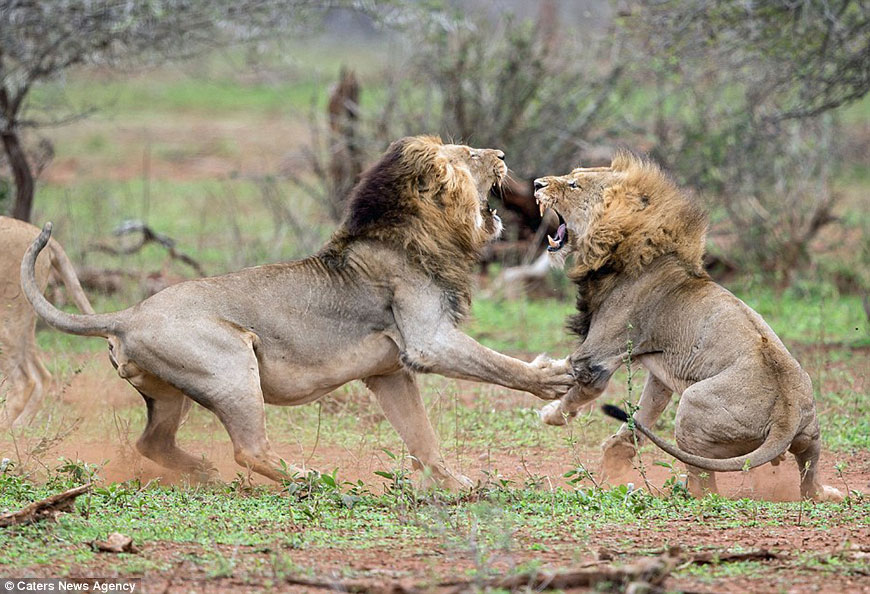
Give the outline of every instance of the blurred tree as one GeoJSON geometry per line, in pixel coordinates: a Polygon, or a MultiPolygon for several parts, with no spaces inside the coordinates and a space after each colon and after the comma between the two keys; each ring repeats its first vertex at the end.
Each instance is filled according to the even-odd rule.
{"type": "Polygon", "coordinates": [[[559,20],[556,1],[540,1],[536,20],[520,20],[508,12],[496,16],[480,12],[433,11],[427,18],[410,19],[403,31],[410,44],[407,63],[393,74],[387,99],[378,118],[387,138],[397,130],[440,133],[444,138],[504,149],[515,173],[524,178],[576,166],[584,148],[609,136],[599,123],[618,109],[624,68],[619,58],[622,41],[612,34],[614,29],[586,30],[581,36],[559,20]]]}
{"type": "Polygon", "coordinates": [[[25,128],[56,124],[84,115],[82,111],[67,113],[40,113],[39,106],[28,104],[29,93],[36,84],[59,77],[70,67],[87,64],[111,67],[185,57],[208,48],[233,42],[254,40],[279,33],[298,31],[324,14],[325,9],[339,6],[369,9],[379,4],[378,0],[162,0],[158,2],[137,0],[0,0],[0,135],[15,189],[11,215],[29,221],[33,203],[35,171],[31,157],[22,145],[21,134],[25,128]]]}
{"type": "Polygon", "coordinates": [[[864,0],[771,0],[759,2],[733,2],[721,0],[640,0],[628,14],[633,29],[639,26],[649,31],[649,45],[656,55],[667,55],[676,60],[693,62],[693,67],[707,70],[727,68],[734,74],[753,74],[751,82],[759,87],[757,92],[767,99],[764,118],[769,121],[815,116],[860,98],[870,91],[870,5],[864,0]]]}
{"type": "Polygon", "coordinates": [[[797,269],[809,260],[808,246],[822,228],[834,220],[833,209],[837,198],[829,182],[837,162],[836,123],[832,110],[865,95],[870,88],[870,13],[865,2],[852,0],[772,0],[768,2],[727,2],[715,0],[643,0],[621,15],[625,33],[635,46],[632,74],[643,102],[651,107],[636,117],[632,127],[642,131],[653,157],[679,176],[683,183],[701,189],[712,202],[714,218],[724,221],[713,233],[733,261],[788,285],[797,269]]]}

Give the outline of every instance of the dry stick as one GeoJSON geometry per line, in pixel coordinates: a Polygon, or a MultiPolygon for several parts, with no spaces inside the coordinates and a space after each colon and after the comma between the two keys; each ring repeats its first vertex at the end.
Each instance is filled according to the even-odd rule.
{"type": "Polygon", "coordinates": [[[374,585],[358,581],[320,581],[301,578],[288,578],[285,583],[363,594],[385,593],[408,594],[436,590],[444,592],[465,592],[476,589],[503,589],[510,590],[529,589],[542,590],[584,588],[592,588],[606,584],[627,584],[640,581],[655,587],[662,585],[679,562],[679,558],[665,554],[654,558],[642,558],[631,564],[617,568],[607,565],[591,568],[587,565],[580,569],[561,572],[533,571],[505,577],[495,577],[485,580],[451,580],[433,584],[409,584],[396,581],[374,585]]]}
{"type": "Polygon", "coordinates": [[[46,498],[29,504],[20,510],[0,515],[0,527],[5,527],[32,523],[50,516],[57,512],[65,512],[72,511],[75,498],[91,490],[93,483],[88,483],[50,496],[46,498]]]}
{"type": "Polygon", "coordinates": [[[303,469],[308,471],[308,464],[313,457],[319,444],[320,433],[321,429],[322,413],[322,402],[318,402],[318,412],[316,432],[315,441],[310,454],[303,462],[303,469]]]}
{"type": "Polygon", "coordinates": [[[396,581],[373,585],[360,581],[322,581],[288,577],[285,582],[289,584],[364,594],[384,593],[407,594],[429,591],[436,589],[445,592],[466,592],[476,588],[516,590],[521,589],[549,590],[556,589],[593,588],[607,584],[628,584],[634,582],[641,582],[652,586],[652,591],[657,591],[674,570],[693,565],[702,565],[744,561],[762,561],[778,559],[778,555],[765,549],[739,553],[704,552],[685,559],[680,556],[680,552],[677,548],[652,558],[641,558],[633,563],[617,568],[610,565],[586,564],[577,569],[560,572],[532,571],[505,577],[496,577],[485,580],[451,580],[433,584],[410,584],[396,581]]]}
{"type": "Polygon", "coordinates": [[[139,221],[127,221],[113,233],[118,236],[138,232],[142,232],[142,238],[136,245],[126,248],[117,248],[101,243],[92,245],[89,249],[100,251],[114,255],[127,255],[138,252],[148,243],[156,243],[167,249],[171,258],[179,260],[192,268],[200,276],[205,276],[205,272],[199,262],[190,256],[177,250],[175,246],[175,240],[163,234],[156,232],[143,222],[139,221]]]}
{"type": "MultiPolygon", "coordinates": [[[[629,337],[627,344],[627,355],[625,359],[627,374],[627,385],[628,395],[626,402],[630,410],[631,414],[628,425],[632,434],[633,443],[638,462],[634,467],[639,473],[649,493],[652,494],[654,489],[661,495],[662,491],[652,485],[648,479],[640,451],[640,447],[637,432],[634,423],[634,415],[638,407],[634,405],[632,400],[633,392],[633,376],[635,372],[632,367],[633,340],[629,337]]],[[[629,324],[627,329],[632,331],[633,325],[629,324]]]]}

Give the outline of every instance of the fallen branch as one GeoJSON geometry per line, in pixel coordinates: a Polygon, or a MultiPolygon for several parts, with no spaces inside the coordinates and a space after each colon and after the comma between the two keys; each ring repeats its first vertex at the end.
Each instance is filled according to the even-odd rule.
{"type": "Polygon", "coordinates": [[[418,584],[396,581],[373,585],[364,581],[318,580],[289,577],[285,583],[313,588],[334,590],[359,594],[416,594],[429,591],[436,591],[443,594],[495,589],[514,590],[565,590],[581,588],[602,589],[609,591],[636,589],[652,592],[662,591],[661,586],[675,569],[689,565],[777,559],[777,555],[765,549],[738,553],[716,552],[702,553],[689,556],[684,555],[678,547],[674,547],[655,557],[642,557],[629,564],[617,567],[604,563],[589,565],[573,570],[557,572],[540,570],[511,575],[475,580],[453,580],[436,583],[418,584]]]}
{"type": "Polygon", "coordinates": [[[533,571],[508,576],[479,580],[452,580],[434,584],[416,585],[396,582],[373,585],[360,581],[321,581],[298,578],[290,578],[286,579],[287,584],[335,590],[360,594],[415,594],[428,591],[449,592],[464,592],[480,590],[499,589],[514,590],[526,588],[540,590],[583,588],[592,588],[606,584],[611,588],[615,585],[626,585],[638,582],[654,588],[662,584],[676,565],[677,559],[663,555],[657,557],[640,559],[634,563],[617,568],[607,565],[595,568],[561,572],[533,571]]]}
{"type": "Polygon", "coordinates": [[[17,511],[0,515],[0,527],[28,524],[48,518],[53,518],[57,513],[73,511],[75,498],[91,490],[93,483],[88,483],[56,494],[32,503],[17,511]]]}
{"type": "Polygon", "coordinates": [[[163,234],[156,232],[143,222],[139,221],[126,221],[112,234],[119,236],[135,233],[142,233],[141,239],[137,244],[124,248],[118,248],[102,243],[92,245],[90,249],[116,255],[127,255],[135,253],[142,249],[147,243],[156,243],[167,249],[171,258],[176,259],[193,268],[199,276],[205,276],[205,272],[199,262],[190,256],[177,250],[175,246],[175,240],[163,234]]]}
{"type": "Polygon", "coordinates": [[[616,568],[606,565],[596,568],[562,572],[534,571],[486,580],[482,584],[471,581],[444,582],[438,586],[451,588],[449,592],[463,592],[474,586],[480,585],[485,589],[499,589],[514,590],[527,588],[536,590],[553,589],[594,588],[600,585],[609,584],[611,588],[616,585],[626,585],[639,582],[651,586],[658,586],[662,584],[676,565],[677,560],[666,555],[650,558],[642,558],[631,564],[616,568]]]}
{"type": "Polygon", "coordinates": [[[729,562],[752,561],[762,561],[778,559],[778,555],[765,549],[759,549],[761,550],[738,553],[723,553],[715,551],[696,554],[687,559],[683,565],[698,565],[715,564],[729,562]]]}

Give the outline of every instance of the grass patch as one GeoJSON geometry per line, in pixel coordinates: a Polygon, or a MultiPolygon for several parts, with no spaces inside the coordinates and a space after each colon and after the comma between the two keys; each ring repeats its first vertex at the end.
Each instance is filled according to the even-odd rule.
{"type": "MultiPolygon", "coordinates": [[[[376,493],[357,484],[342,482],[337,475],[307,476],[278,488],[248,488],[239,483],[193,488],[143,486],[135,482],[108,485],[78,499],[73,513],[60,515],[57,521],[0,530],[0,565],[23,567],[45,564],[87,563],[96,556],[89,544],[114,532],[125,533],[146,549],[151,542],[195,544],[203,553],[192,561],[206,566],[209,572],[233,574],[232,564],[220,552],[222,546],[267,547],[278,550],[334,548],[351,551],[375,547],[413,547],[418,539],[440,542],[447,548],[467,547],[472,539],[484,551],[516,547],[528,535],[534,535],[537,549],[557,546],[566,535],[585,541],[590,533],[618,525],[650,527],[669,522],[702,519],[711,529],[794,522],[800,513],[802,525],[820,528],[844,525],[867,526],[870,521],[870,505],[865,501],[807,506],[724,499],[713,495],[700,500],[656,497],[642,491],[629,491],[624,486],[611,489],[542,489],[486,484],[471,496],[418,492],[402,481],[376,493]]],[[[14,509],[75,483],[69,466],[46,484],[35,484],[8,471],[0,475],[0,508],[14,509]]],[[[149,567],[132,561],[123,566],[133,574],[149,567]]]]}

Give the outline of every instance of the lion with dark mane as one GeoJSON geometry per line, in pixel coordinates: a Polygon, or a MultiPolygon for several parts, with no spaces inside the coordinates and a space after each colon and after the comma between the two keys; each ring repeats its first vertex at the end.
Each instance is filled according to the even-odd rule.
{"type": "MultiPolygon", "coordinates": [[[[737,471],[779,461],[787,450],[794,454],[801,472],[801,495],[818,500],[842,498],[837,490],[819,483],[820,436],[810,379],[762,317],[708,277],[702,265],[707,224],[705,214],[654,163],[623,152],[607,167],[574,169],[569,175],[545,177],[535,181],[536,196],[542,211],[553,208],[561,221],[555,237],[550,238],[550,251],[558,262],[573,258],[568,274],[578,287],[577,312],[569,326],[582,340],[570,360],[579,385],[541,411],[545,423],[563,425],[585,404],[600,396],[612,375],[629,357],[649,370],[633,425],[662,449],[687,464],[691,493],[716,492],[715,471],[737,471]],[[675,392],[681,394],[675,425],[676,447],[650,431],[675,392]]],[[[611,479],[627,471],[636,446],[627,424],[604,444],[604,475],[611,479]]],[[[616,407],[606,406],[606,413],[626,422],[629,416],[616,407]]]]}
{"type": "Polygon", "coordinates": [[[471,484],[445,464],[417,386],[416,373],[426,372],[502,385],[550,399],[563,395],[573,382],[566,363],[540,357],[530,364],[489,350],[456,329],[470,303],[471,274],[479,248],[501,231],[501,222],[486,202],[491,189],[501,183],[507,171],[501,151],[444,144],[434,137],[411,137],[394,142],[353,190],[343,224],[319,254],[300,261],[261,266],[218,277],[200,279],[175,285],[122,312],[76,316],[54,309],[39,293],[33,274],[34,259],[50,237],[49,223],[22,261],[22,286],[38,314],[53,326],[68,333],[108,338],[111,359],[119,374],[142,394],[149,412],[146,427],[136,446],[143,455],[167,467],[187,472],[211,472],[210,464],[181,450],[174,441],[177,429],[194,401],[215,413],[230,434],[237,463],[275,480],[286,478],[286,467],[266,438],[264,404],[295,405],[312,402],[353,379],[362,379],[376,396],[386,416],[404,440],[415,467],[426,469],[433,479],[451,488],[471,484]]]}

